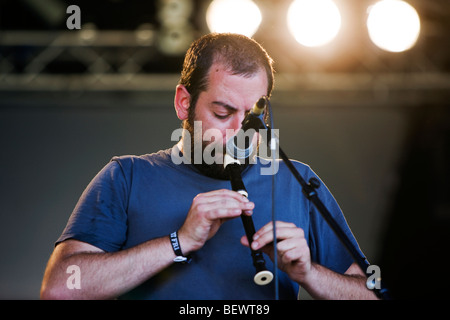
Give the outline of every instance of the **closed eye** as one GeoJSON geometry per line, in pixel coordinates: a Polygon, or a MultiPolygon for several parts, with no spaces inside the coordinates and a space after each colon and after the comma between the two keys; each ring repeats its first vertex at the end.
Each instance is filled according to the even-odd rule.
{"type": "Polygon", "coordinates": [[[214,101],[212,102],[214,115],[217,119],[224,120],[228,119],[229,117],[237,111],[237,109],[223,102],[219,101],[214,101]]]}
{"type": "Polygon", "coordinates": [[[221,120],[223,120],[227,119],[230,115],[231,114],[221,115],[220,115],[216,113],[214,113],[215,117],[221,120]]]}

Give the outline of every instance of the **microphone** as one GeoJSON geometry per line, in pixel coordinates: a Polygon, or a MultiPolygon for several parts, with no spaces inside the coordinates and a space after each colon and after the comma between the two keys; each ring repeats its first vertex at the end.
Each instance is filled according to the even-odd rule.
{"type": "Polygon", "coordinates": [[[254,105],[242,122],[241,127],[237,134],[230,138],[226,143],[226,153],[224,159],[224,169],[231,163],[236,163],[240,164],[239,160],[243,160],[249,157],[253,151],[253,145],[252,143],[253,137],[257,130],[264,128],[263,113],[267,105],[267,96],[262,96],[254,105]]]}

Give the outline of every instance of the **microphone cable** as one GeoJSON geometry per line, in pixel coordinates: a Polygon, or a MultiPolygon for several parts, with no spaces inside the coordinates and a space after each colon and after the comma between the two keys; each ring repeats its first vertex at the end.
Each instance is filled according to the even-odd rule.
{"type": "Polygon", "coordinates": [[[278,285],[279,281],[278,276],[278,263],[277,250],[276,223],[275,200],[275,196],[276,174],[275,170],[276,152],[276,147],[277,141],[273,130],[274,126],[273,114],[271,105],[270,100],[266,97],[268,116],[270,121],[269,125],[270,131],[270,138],[269,147],[271,151],[272,165],[272,191],[271,195],[272,199],[272,214],[273,236],[274,258],[273,262],[274,266],[273,270],[275,286],[275,300],[279,300],[279,289],[278,285]]]}

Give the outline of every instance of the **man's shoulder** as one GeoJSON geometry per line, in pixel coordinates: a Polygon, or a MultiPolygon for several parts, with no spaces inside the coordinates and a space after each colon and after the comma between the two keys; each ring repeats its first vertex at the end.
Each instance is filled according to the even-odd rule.
{"type": "MultiPolygon", "coordinates": [[[[269,169],[275,170],[274,174],[280,173],[281,174],[291,174],[288,165],[281,159],[274,159],[276,160],[261,157],[257,157],[256,163],[259,167],[267,169],[267,175],[271,175],[271,171],[269,169]]],[[[301,161],[293,159],[289,159],[291,163],[299,173],[304,174],[314,174],[314,172],[310,166],[310,165],[301,161]]]]}
{"type": "Polygon", "coordinates": [[[169,149],[161,150],[157,152],[148,154],[138,155],[126,155],[116,156],[112,157],[111,162],[116,162],[122,167],[126,166],[141,165],[160,165],[165,164],[171,161],[170,155],[171,153],[171,148],[169,149]]]}

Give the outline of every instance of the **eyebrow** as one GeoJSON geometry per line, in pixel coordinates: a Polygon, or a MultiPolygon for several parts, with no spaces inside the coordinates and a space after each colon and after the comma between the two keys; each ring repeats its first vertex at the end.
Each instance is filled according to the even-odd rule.
{"type": "Polygon", "coordinates": [[[230,112],[236,112],[238,109],[232,106],[220,101],[213,101],[212,103],[213,105],[217,105],[225,108],[230,112]]]}

